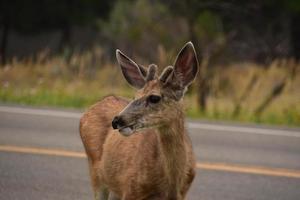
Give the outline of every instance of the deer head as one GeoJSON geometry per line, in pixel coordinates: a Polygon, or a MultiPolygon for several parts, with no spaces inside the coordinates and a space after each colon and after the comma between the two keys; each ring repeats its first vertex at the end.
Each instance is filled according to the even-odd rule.
{"type": "Polygon", "coordinates": [[[172,121],[178,118],[178,113],[182,112],[180,103],[188,87],[194,80],[198,71],[198,62],[196,56],[195,50],[192,43],[188,42],[180,51],[176,59],[174,66],[169,66],[164,69],[160,76],[157,75],[157,65],[151,64],[147,69],[137,64],[125,55],[119,50],[116,51],[116,57],[125,78],[129,84],[138,90],[134,99],[112,120],[112,127],[119,130],[122,135],[128,136],[141,129],[166,126],[172,121]]]}

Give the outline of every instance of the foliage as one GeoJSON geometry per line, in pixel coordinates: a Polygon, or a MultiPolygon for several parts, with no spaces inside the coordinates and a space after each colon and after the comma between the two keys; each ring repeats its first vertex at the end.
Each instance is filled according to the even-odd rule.
{"type": "MultiPolygon", "coordinates": [[[[0,75],[0,101],[17,102],[28,104],[85,107],[110,91],[129,96],[131,90],[115,82],[116,76],[121,80],[121,76],[114,66],[115,49],[120,49],[141,64],[157,63],[161,68],[172,63],[178,51],[184,43],[190,40],[194,43],[202,67],[197,80],[188,97],[188,102],[192,105],[188,112],[191,116],[289,124],[299,124],[299,105],[296,84],[299,84],[299,65],[292,62],[293,58],[300,60],[300,0],[264,0],[260,1],[220,0],[114,0],[108,1],[96,0],[53,1],[47,0],[36,1],[30,0],[24,1],[0,0],[0,58],[3,68],[0,75]],[[60,32],[58,45],[44,54],[27,57],[22,61],[15,54],[6,60],[6,51],[12,51],[12,47],[7,44],[12,30],[20,35],[33,36],[55,30],[60,32]],[[87,38],[76,38],[77,43],[72,45],[71,37],[73,27],[80,28],[88,27],[97,33],[97,40],[93,42],[96,46],[89,46],[89,50],[80,53],[80,41],[87,38]]],[[[28,44],[29,48],[36,49],[33,44],[28,44]]],[[[51,44],[47,44],[43,48],[47,49],[51,44]]],[[[34,52],[22,52],[29,55],[34,52]]]]}
{"type": "Polygon", "coordinates": [[[158,61],[156,51],[159,45],[165,48],[178,47],[182,45],[187,39],[184,29],[180,25],[180,20],[177,21],[177,26],[174,26],[174,20],[169,13],[165,6],[164,6],[158,2],[152,2],[145,0],[138,0],[133,2],[118,0],[116,3],[109,17],[108,21],[100,23],[100,29],[102,30],[105,37],[113,47],[118,48],[130,55],[134,55],[149,61],[154,62],[158,61]]]}
{"type": "MultiPolygon", "coordinates": [[[[187,107],[187,112],[189,117],[215,120],[229,120],[260,123],[277,124],[300,126],[300,113],[299,94],[300,76],[299,65],[292,60],[280,60],[275,61],[266,68],[250,63],[245,63],[241,65],[219,66],[214,69],[216,75],[210,82],[212,90],[208,97],[207,112],[200,112],[198,107],[196,94],[192,87],[185,99],[187,107]],[[282,94],[270,103],[260,116],[255,115],[255,110],[268,96],[271,88],[275,83],[287,77],[287,82],[282,94]],[[257,76],[257,80],[246,98],[240,98],[248,87],[249,83],[253,76],[257,76]],[[242,99],[240,103],[241,109],[237,115],[233,114],[238,99],[242,99]]],[[[100,57],[93,52],[87,52],[84,54],[74,54],[68,63],[63,57],[55,57],[51,59],[44,60],[20,62],[15,61],[0,70],[0,102],[17,103],[31,105],[63,107],[82,108],[87,108],[104,96],[114,94],[130,98],[134,95],[134,91],[124,80],[119,69],[116,65],[99,60],[95,61],[93,56],[100,57]],[[90,67],[94,63],[102,68],[90,67]]]]}
{"type": "Polygon", "coordinates": [[[23,1],[19,1],[1,0],[0,9],[0,24],[8,23],[11,28],[16,30],[20,32],[38,32],[58,28],[62,28],[67,25],[70,24],[86,25],[88,23],[92,23],[96,18],[100,17],[104,17],[108,15],[109,9],[112,5],[113,1],[82,0],[68,1],[59,1],[45,0],[37,1],[31,0],[23,1]]]}

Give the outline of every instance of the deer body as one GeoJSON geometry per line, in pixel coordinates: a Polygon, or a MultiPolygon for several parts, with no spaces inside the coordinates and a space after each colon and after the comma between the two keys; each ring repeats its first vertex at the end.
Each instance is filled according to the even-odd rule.
{"type": "MultiPolygon", "coordinates": [[[[145,77],[141,80],[132,80],[140,77],[130,71],[126,75],[122,66],[130,64],[130,66],[132,61],[125,56],[126,61],[118,59],[124,75],[128,82],[135,86],[138,84],[142,85],[136,95],[135,100],[130,102],[119,97],[109,96],[96,104],[83,115],[80,122],[80,133],[88,158],[92,183],[95,194],[95,199],[111,199],[134,200],[158,199],[165,200],[183,200],[192,182],[195,175],[195,162],[191,143],[184,126],[184,113],[181,99],[187,86],[191,81],[189,80],[187,84],[180,88],[173,77],[176,69],[169,68],[164,71],[160,78],[155,77],[155,66],[149,68],[148,72],[144,71],[145,77]]],[[[180,61],[183,66],[185,61],[189,65],[196,65],[194,56],[194,50],[189,47],[188,52],[184,52],[183,58],[178,57],[176,63],[180,61]]],[[[142,69],[137,68],[140,76],[143,74],[142,69]]]]}

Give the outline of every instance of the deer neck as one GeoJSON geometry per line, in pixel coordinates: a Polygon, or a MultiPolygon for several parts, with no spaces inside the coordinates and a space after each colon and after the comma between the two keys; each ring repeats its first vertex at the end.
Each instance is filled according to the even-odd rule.
{"type": "Polygon", "coordinates": [[[185,145],[184,120],[184,114],[181,108],[177,108],[176,113],[172,113],[172,120],[166,125],[159,128],[159,139],[160,149],[162,157],[162,164],[164,167],[165,172],[168,178],[168,182],[172,188],[177,188],[181,183],[181,181],[184,176],[185,168],[187,160],[186,149],[185,145]]]}

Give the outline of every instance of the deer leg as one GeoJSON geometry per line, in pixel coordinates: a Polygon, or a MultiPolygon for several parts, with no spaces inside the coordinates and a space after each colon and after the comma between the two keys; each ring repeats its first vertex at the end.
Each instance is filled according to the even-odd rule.
{"type": "Polygon", "coordinates": [[[161,194],[159,195],[155,195],[148,198],[146,199],[149,200],[163,200],[167,199],[166,196],[167,195],[161,194]]]}
{"type": "Polygon", "coordinates": [[[98,200],[108,200],[109,196],[109,193],[107,189],[103,187],[101,187],[99,193],[99,198],[96,200],[100,199],[98,200]]]}
{"type": "MultiPolygon", "coordinates": [[[[167,200],[165,199],[172,200],[183,200],[180,198],[168,198],[166,194],[164,193],[156,193],[158,194],[154,194],[145,198],[142,199],[145,200],[167,200]]],[[[124,195],[122,198],[122,200],[136,200],[137,198],[135,196],[129,195],[124,195]]],[[[119,200],[118,198],[117,200],[119,200]]]]}
{"type": "Polygon", "coordinates": [[[110,191],[109,195],[108,200],[121,200],[117,195],[110,191]]]}
{"type": "Polygon", "coordinates": [[[98,187],[100,188],[94,188],[94,200],[108,200],[109,198],[109,193],[107,189],[108,188],[102,187],[98,187]]]}
{"type": "Polygon", "coordinates": [[[89,160],[89,168],[91,181],[94,193],[94,200],[107,200],[109,194],[107,188],[102,185],[99,177],[97,171],[97,166],[98,165],[94,164],[89,160]]]}
{"type": "Polygon", "coordinates": [[[185,199],[187,193],[195,177],[196,173],[194,169],[192,168],[191,168],[188,173],[187,176],[187,178],[183,187],[181,191],[181,196],[182,194],[183,199],[185,199]]]}

